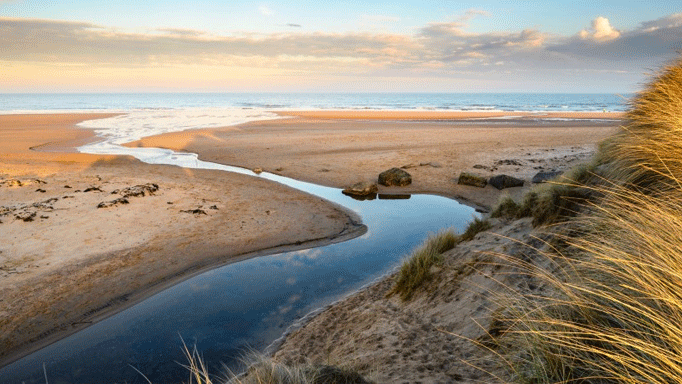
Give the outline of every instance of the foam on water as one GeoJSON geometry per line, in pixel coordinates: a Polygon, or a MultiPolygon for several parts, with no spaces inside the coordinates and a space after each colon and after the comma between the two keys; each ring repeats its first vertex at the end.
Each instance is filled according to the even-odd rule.
{"type": "Polygon", "coordinates": [[[140,139],[144,137],[191,129],[225,127],[245,123],[250,121],[276,119],[280,116],[265,110],[234,108],[184,108],[180,109],[148,109],[134,110],[119,116],[101,119],[85,121],[77,125],[86,128],[94,129],[96,134],[104,138],[111,143],[120,144],[140,139]]]}
{"type": "Polygon", "coordinates": [[[259,109],[225,108],[182,108],[180,109],[146,109],[134,110],[124,114],[108,118],[84,121],[77,125],[81,127],[93,129],[96,135],[102,138],[101,141],[81,146],[78,150],[83,153],[121,155],[131,155],[144,162],[155,164],[171,164],[186,167],[197,167],[197,156],[193,154],[186,154],[158,148],[131,148],[120,146],[122,144],[138,140],[145,137],[187,130],[205,128],[214,128],[237,125],[252,121],[276,119],[281,117],[274,113],[259,109]]]}

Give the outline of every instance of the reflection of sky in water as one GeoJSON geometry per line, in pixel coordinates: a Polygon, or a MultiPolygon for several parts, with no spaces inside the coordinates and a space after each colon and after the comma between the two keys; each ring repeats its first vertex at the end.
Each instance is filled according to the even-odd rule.
{"type": "MultiPolygon", "coordinates": [[[[259,176],[279,182],[338,203],[360,214],[369,231],[359,238],[322,247],[255,258],[217,268],[180,283],[134,306],[0,370],[0,375],[5,383],[44,383],[42,367],[45,362],[50,382],[75,382],[142,383],[146,381],[128,365],[134,365],[155,383],[178,382],[187,378],[187,371],[177,363],[186,362],[181,352],[180,336],[190,345],[195,344],[213,371],[219,373],[221,361],[233,366],[236,359],[248,347],[262,350],[281,335],[296,319],[357,289],[389,271],[430,233],[451,226],[461,232],[475,213],[473,209],[446,198],[418,194],[406,200],[385,200],[357,201],[345,196],[338,190],[264,173],[259,176]]],[[[170,160],[160,160],[158,155],[181,159],[181,164],[201,168],[221,169],[253,174],[247,170],[198,161],[194,155],[181,155],[160,151],[150,156],[157,161],[174,163],[170,160]]],[[[129,148],[128,154],[135,154],[136,148],[129,148]]],[[[145,149],[145,158],[151,154],[145,149]]]]}

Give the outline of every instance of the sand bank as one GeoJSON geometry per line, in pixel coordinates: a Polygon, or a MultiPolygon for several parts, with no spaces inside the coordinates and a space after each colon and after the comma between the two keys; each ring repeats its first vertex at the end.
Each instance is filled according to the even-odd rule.
{"type": "Polygon", "coordinates": [[[60,338],[131,304],[164,287],[208,268],[253,255],[280,250],[301,248],[354,236],[363,230],[353,215],[333,204],[278,184],[241,175],[222,172],[148,165],[126,156],[102,156],[60,152],[94,139],[91,131],[73,127],[76,122],[108,115],[0,115],[0,365],[45,344],[60,338]],[[119,200],[108,208],[98,208],[99,204],[119,200]]]}
{"type": "Polygon", "coordinates": [[[303,117],[313,119],[347,119],[370,120],[406,120],[410,121],[431,120],[453,120],[476,119],[505,118],[511,116],[529,118],[555,118],[578,119],[621,119],[624,113],[618,112],[471,112],[449,111],[387,111],[365,110],[316,110],[314,111],[290,111],[276,112],[282,116],[288,116],[303,117]]]}
{"type": "MultiPolygon", "coordinates": [[[[594,153],[596,143],[613,133],[619,124],[620,113],[553,113],[549,116],[536,114],[447,112],[333,111],[279,112],[292,118],[257,122],[219,129],[194,130],[144,138],[128,145],[170,148],[176,150],[198,153],[203,160],[249,168],[259,168],[296,179],[339,188],[343,188],[360,181],[375,181],[380,172],[393,167],[403,167],[413,176],[411,186],[396,188],[380,187],[380,193],[431,193],[463,200],[484,208],[495,204],[500,192],[490,186],[482,189],[457,185],[458,173],[465,171],[487,176],[503,173],[530,180],[536,172],[564,169],[586,160],[594,153]]],[[[523,194],[525,187],[507,191],[514,196],[523,194]]]]}

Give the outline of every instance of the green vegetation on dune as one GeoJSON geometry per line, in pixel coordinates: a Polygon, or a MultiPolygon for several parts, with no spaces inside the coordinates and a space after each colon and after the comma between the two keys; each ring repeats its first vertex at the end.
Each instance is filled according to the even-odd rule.
{"type": "Polygon", "coordinates": [[[453,248],[461,239],[451,230],[447,230],[431,236],[406,259],[396,277],[394,285],[388,295],[399,294],[403,300],[409,300],[417,290],[420,287],[431,278],[431,268],[441,262],[442,258],[442,253],[453,248]]]}
{"type": "MultiPolygon", "coordinates": [[[[543,279],[553,289],[543,296],[526,296],[516,301],[515,327],[508,334],[516,341],[507,358],[515,362],[516,381],[535,383],[682,383],[682,61],[665,69],[640,93],[632,100],[626,123],[621,132],[601,146],[598,158],[600,179],[584,177],[572,188],[591,192],[591,198],[582,202],[582,212],[565,223],[571,232],[557,229],[556,236],[568,246],[559,254],[547,255],[557,262],[555,270],[533,271],[535,276],[543,279]]],[[[554,207],[546,217],[556,216],[554,207]]],[[[561,190],[550,194],[570,195],[561,190]]]]}

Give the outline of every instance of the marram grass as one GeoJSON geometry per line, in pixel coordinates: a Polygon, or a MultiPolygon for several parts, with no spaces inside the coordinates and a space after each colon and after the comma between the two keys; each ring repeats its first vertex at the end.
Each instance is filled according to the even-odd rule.
{"type": "Polygon", "coordinates": [[[586,203],[585,212],[570,222],[574,229],[571,236],[561,238],[569,246],[570,252],[554,256],[560,268],[552,271],[531,271],[553,288],[551,295],[524,297],[517,301],[515,324],[507,334],[519,340],[514,344],[523,352],[515,354],[517,381],[533,383],[682,383],[682,61],[663,70],[632,102],[624,130],[601,148],[600,157],[607,182],[595,187],[601,193],[598,202],[586,203]]]}
{"type": "Polygon", "coordinates": [[[422,285],[431,278],[431,268],[441,262],[442,258],[442,253],[453,248],[460,240],[459,236],[455,234],[452,230],[446,230],[435,235],[431,235],[423,244],[413,251],[411,255],[404,261],[395,279],[393,287],[388,295],[398,294],[404,300],[409,300],[422,285]]]}

